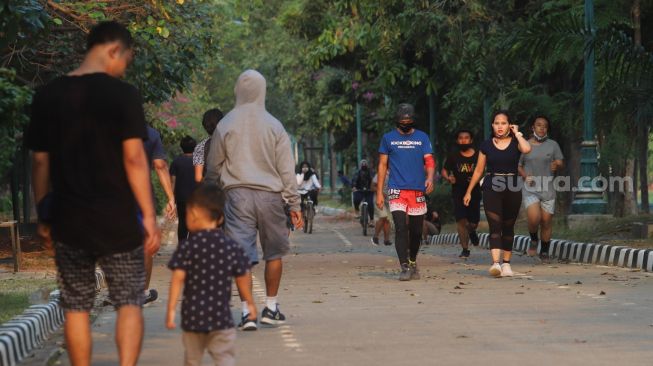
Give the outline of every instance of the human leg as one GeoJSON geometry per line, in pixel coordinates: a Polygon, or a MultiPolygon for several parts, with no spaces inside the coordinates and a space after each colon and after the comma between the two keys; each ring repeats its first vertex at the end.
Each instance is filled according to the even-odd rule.
{"type": "Polygon", "coordinates": [[[236,366],[235,355],[235,350],[236,332],[234,328],[230,329],[222,330],[211,332],[208,335],[207,349],[216,366],[236,366]]]}
{"type": "Polygon", "coordinates": [[[184,331],[182,334],[182,340],[184,347],[184,366],[199,366],[202,364],[202,360],[205,350],[206,350],[209,337],[208,334],[196,332],[188,332],[184,331]]]}
{"type": "Polygon", "coordinates": [[[178,230],[177,229],[178,237],[178,243],[187,238],[188,236],[188,230],[186,224],[186,202],[182,201],[178,201],[177,204],[178,230]]]}
{"type": "Polygon", "coordinates": [[[490,236],[489,240],[490,244],[490,249],[493,263],[490,269],[490,274],[496,277],[501,275],[501,269],[499,264],[501,256],[502,240],[501,241],[502,219],[502,214],[503,210],[502,206],[502,202],[500,198],[500,192],[496,192],[491,190],[485,190],[483,196],[484,207],[490,230],[490,236]]]}
{"type": "Polygon", "coordinates": [[[502,275],[507,276],[512,276],[512,271],[510,265],[514,239],[514,227],[521,205],[522,196],[520,191],[506,191],[502,192],[503,206],[502,237],[503,260],[502,275]]]}
{"type": "Polygon", "coordinates": [[[528,228],[530,237],[530,241],[529,246],[527,252],[529,256],[533,256],[537,254],[537,249],[539,242],[538,233],[541,221],[541,213],[540,201],[536,196],[529,194],[524,197],[524,205],[526,208],[528,228]]]}

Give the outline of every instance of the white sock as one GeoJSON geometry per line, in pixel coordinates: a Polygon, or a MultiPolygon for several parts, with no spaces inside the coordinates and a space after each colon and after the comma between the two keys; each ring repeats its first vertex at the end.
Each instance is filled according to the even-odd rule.
{"type": "Polygon", "coordinates": [[[242,301],[242,315],[245,316],[249,315],[248,301],[242,301]]]}
{"type": "Polygon", "coordinates": [[[274,312],[277,311],[277,298],[276,296],[274,297],[267,297],[266,300],[266,305],[268,308],[269,309],[274,312]]]}

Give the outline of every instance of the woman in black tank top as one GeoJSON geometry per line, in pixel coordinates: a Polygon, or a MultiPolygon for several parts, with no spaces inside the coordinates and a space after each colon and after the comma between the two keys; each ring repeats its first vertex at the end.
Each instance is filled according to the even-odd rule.
{"type": "Polygon", "coordinates": [[[510,118],[507,111],[499,111],[494,114],[492,121],[493,137],[481,143],[477,164],[463,200],[465,205],[469,205],[472,190],[480,180],[487,165],[487,173],[483,180],[483,203],[490,230],[490,246],[493,263],[489,271],[491,275],[497,277],[504,276],[508,277],[513,275],[510,264],[514,235],[514,227],[521,203],[521,182],[518,173],[518,166],[520,155],[529,153],[531,149],[530,145],[523,137],[517,126],[510,123],[510,118]],[[503,263],[499,264],[502,257],[503,263]]]}

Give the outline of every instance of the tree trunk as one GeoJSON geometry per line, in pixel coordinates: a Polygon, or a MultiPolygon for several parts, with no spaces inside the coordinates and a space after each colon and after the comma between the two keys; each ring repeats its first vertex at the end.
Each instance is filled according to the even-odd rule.
{"type": "MultiPolygon", "coordinates": [[[[638,130],[637,137],[639,168],[639,181],[641,196],[641,202],[642,212],[649,213],[648,180],[648,174],[647,170],[648,164],[648,143],[649,129],[642,118],[637,118],[637,126],[638,130]]],[[[633,0],[632,12],[634,35],[634,41],[637,46],[641,46],[642,42],[641,25],[641,8],[640,6],[641,0],[633,0]]]]}
{"type": "MultiPolygon", "coordinates": [[[[630,185],[626,184],[624,188],[624,197],[623,216],[628,216],[637,214],[637,203],[635,199],[634,200],[633,190],[630,185]]],[[[634,176],[635,168],[634,159],[627,159],[626,162],[624,174],[623,176],[632,178],[634,176]]]]}
{"type": "Polygon", "coordinates": [[[338,171],[336,153],[334,149],[335,138],[334,137],[333,132],[331,132],[328,139],[329,145],[330,172],[331,186],[331,192],[332,196],[335,196],[337,189],[337,169],[338,171]]]}

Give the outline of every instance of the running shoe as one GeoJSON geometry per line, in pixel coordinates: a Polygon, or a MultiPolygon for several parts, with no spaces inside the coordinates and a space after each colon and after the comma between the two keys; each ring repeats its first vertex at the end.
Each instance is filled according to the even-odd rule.
{"type": "Polygon", "coordinates": [[[252,319],[249,319],[249,315],[242,315],[241,320],[241,321],[237,327],[243,331],[256,331],[257,329],[257,320],[256,318],[252,319]]]}
{"type": "Polygon", "coordinates": [[[421,278],[419,270],[416,264],[416,262],[409,262],[410,278],[410,280],[418,280],[421,278]]]}
{"type": "Polygon", "coordinates": [[[500,263],[495,263],[490,267],[489,272],[490,276],[499,277],[502,275],[502,270],[501,265],[498,264],[500,263]]]}
{"type": "Polygon", "coordinates": [[[538,241],[532,240],[531,238],[527,252],[528,256],[529,256],[533,257],[537,255],[538,241]]]}
{"type": "Polygon", "coordinates": [[[470,250],[468,249],[462,249],[461,254],[460,252],[459,258],[461,258],[465,259],[469,258],[470,254],[470,250]]]}
{"type": "Polygon", "coordinates": [[[147,304],[151,303],[157,300],[158,298],[158,293],[156,289],[149,289],[147,293],[144,301],[144,305],[147,304]]]}
{"type": "Polygon", "coordinates": [[[543,252],[539,254],[539,256],[540,260],[544,263],[549,263],[550,261],[550,257],[548,253],[547,252],[543,252]]]}
{"type": "Polygon", "coordinates": [[[478,246],[480,241],[477,233],[475,230],[470,230],[469,233],[469,238],[471,242],[474,246],[478,246]]]}
{"type": "Polygon", "coordinates": [[[377,237],[372,237],[371,240],[372,244],[376,246],[380,245],[379,244],[379,238],[377,237]]]}
{"type": "Polygon", "coordinates": [[[512,269],[511,271],[511,267],[510,263],[503,263],[500,268],[502,277],[511,277],[514,275],[512,269]]]}
{"type": "Polygon", "coordinates": [[[393,245],[392,241],[387,240],[385,242],[384,240],[384,244],[387,246],[389,246],[393,245]]]}
{"type": "Polygon", "coordinates": [[[284,315],[280,311],[278,304],[277,306],[277,310],[274,312],[267,307],[263,310],[261,318],[261,323],[269,325],[279,325],[284,324],[286,319],[284,315]]]}
{"type": "Polygon", "coordinates": [[[399,276],[399,280],[402,281],[409,281],[411,278],[411,272],[409,267],[408,264],[402,264],[401,267],[401,271],[399,276]]]}

